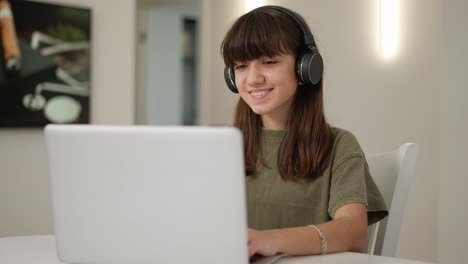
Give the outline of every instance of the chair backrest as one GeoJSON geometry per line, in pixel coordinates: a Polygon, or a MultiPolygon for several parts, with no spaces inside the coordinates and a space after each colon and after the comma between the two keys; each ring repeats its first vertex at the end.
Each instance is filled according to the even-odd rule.
{"type": "Polygon", "coordinates": [[[368,247],[367,252],[370,254],[394,257],[396,253],[396,249],[399,238],[402,220],[407,201],[409,190],[415,170],[416,161],[419,154],[419,145],[412,143],[405,143],[393,152],[366,155],[372,177],[377,185],[383,196],[389,212],[388,217],[368,228],[368,247]]]}

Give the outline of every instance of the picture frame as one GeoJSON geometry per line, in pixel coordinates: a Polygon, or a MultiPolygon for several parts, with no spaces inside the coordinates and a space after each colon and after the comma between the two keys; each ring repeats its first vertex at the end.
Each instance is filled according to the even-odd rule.
{"type": "Polygon", "coordinates": [[[0,0],[0,58],[0,127],[42,127],[49,123],[89,123],[90,119],[91,63],[91,9],[89,8],[58,4],[52,4],[23,0],[8,1],[0,0]]]}

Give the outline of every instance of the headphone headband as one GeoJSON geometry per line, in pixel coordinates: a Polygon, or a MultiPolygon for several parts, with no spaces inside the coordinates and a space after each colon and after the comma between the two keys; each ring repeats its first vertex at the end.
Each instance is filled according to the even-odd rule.
{"type": "Polygon", "coordinates": [[[279,11],[285,13],[291,17],[296,23],[300,28],[304,35],[304,42],[307,47],[312,48],[316,47],[314,39],[309,27],[307,25],[303,18],[300,15],[293,11],[289,9],[279,6],[267,5],[269,6],[265,6],[279,11]]]}

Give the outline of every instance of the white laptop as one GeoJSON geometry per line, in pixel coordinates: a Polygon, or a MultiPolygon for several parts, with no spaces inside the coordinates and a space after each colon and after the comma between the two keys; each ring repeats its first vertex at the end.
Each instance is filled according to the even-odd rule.
{"type": "Polygon", "coordinates": [[[58,253],[61,260],[67,263],[94,263],[98,264],[119,263],[248,263],[243,156],[241,132],[234,128],[120,126],[75,125],[47,125],[45,131],[48,155],[53,206],[54,227],[58,253]]]}

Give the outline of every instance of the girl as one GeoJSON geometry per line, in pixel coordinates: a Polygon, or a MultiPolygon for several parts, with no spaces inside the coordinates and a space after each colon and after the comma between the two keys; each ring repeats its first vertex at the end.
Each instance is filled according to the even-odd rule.
{"type": "Polygon", "coordinates": [[[348,131],[330,126],[324,117],[322,83],[322,61],[307,25],[301,16],[288,9],[276,6],[262,6],[240,17],[229,29],[221,45],[221,51],[226,65],[225,76],[229,89],[240,94],[235,115],[235,124],[243,133],[244,140],[248,213],[248,239],[250,256],[257,254],[267,256],[283,253],[290,255],[322,254],[346,251],[365,252],[367,243],[367,226],[380,220],[388,214],[382,197],[370,175],[364,154],[356,138],[348,131]]]}

